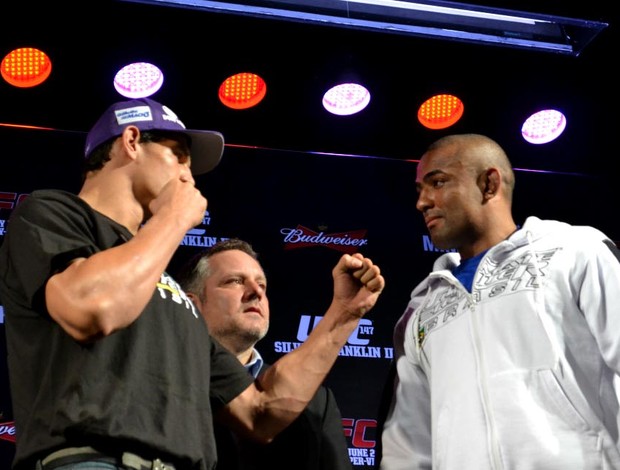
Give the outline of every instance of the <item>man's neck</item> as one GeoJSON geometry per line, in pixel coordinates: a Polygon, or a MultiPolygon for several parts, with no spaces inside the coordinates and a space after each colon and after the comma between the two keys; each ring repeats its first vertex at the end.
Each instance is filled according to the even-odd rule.
{"type": "Polygon", "coordinates": [[[241,363],[241,364],[246,365],[249,363],[252,358],[254,348],[250,346],[250,348],[240,352],[236,354],[236,356],[241,363]]]}
{"type": "Polygon", "coordinates": [[[458,250],[462,259],[469,259],[489,249],[510,237],[518,228],[511,218],[509,221],[488,231],[486,235],[482,238],[477,239],[474,243],[459,248],[458,250]]]}
{"type": "Polygon", "coordinates": [[[135,198],[132,191],[126,187],[126,185],[116,177],[110,177],[101,171],[87,177],[78,195],[82,199],[87,203],[95,210],[124,226],[135,235],[143,221],[145,216],[144,211],[139,203],[135,198]]]}

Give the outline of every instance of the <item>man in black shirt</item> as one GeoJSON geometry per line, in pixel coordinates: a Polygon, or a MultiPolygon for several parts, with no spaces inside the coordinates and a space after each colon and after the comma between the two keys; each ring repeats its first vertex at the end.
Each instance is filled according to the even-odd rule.
{"type": "Polygon", "coordinates": [[[47,470],[87,462],[106,462],[117,468],[141,470],[145,468],[206,470],[214,468],[216,458],[213,424],[214,418],[250,438],[267,443],[298,416],[313,397],[361,317],[374,305],[385,284],[378,267],[361,255],[343,255],[332,272],[334,279],[333,301],[319,325],[301,347],[280,359],[254,382],[236,358],[210,337],[204,320],[175,280],[164,271],[187,231],[201,223],[208,203],[196,187],[193,176],[216,167],[223,152],[223,137],[215,131],[189,131],[169,108],[149,99],[116,102],[106,110],[85,138],[86,175],[79,195],[57,190],[34,191],[13,210],[0,251],[0,299],[4,307],[9,375],[16,428],[15,470],[47,470]]]}

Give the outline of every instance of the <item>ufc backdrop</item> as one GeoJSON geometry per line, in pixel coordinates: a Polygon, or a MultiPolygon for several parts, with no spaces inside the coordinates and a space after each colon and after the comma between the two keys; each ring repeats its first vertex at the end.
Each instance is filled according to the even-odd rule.
{"type": "MultiPolygon", "coordinates": [[[[415,208],[415,162],[380,158],[333,156],[309,153],[229,146],[225,150],[221,164],[213,172],[197,177],[197,185],[209,201],[202,224],[187,233],[168,269],[173,276],[189,257],[224,238],[239,237],[252,243],[268,276],[271,322],[269,333],[257,346],[267,362],[273,362],[302,343],[328,307],[332,292],[331,270],[343,253],[361,252],[379,265],[386,280],[386,287],[376,306],[361,322],[349,339],[325,383],[334,391],[340,407],[351,460],[356,469],[374,467],[378,449],[377,418],[392,356],[392,330],[407,304],[410,291],[428,272],[439,253],[430,242],[421,216],[415,208]]],[[[82,149],[85,135],[77,132],[0,128],[4,162],[0,176],[0,244],[8,228],[7,222],[13,208],[34,189],[57,188],[77,192],[81,185],[82,149]]],[[[609,200],[609,185],[594,178],[517,170],[514,212],[518,225],[529,215],[597,226],[615,240],[620,239],[618,221],[600,216],[609,200]]],[[[14,425],[5,357],[4,316],[0,306],[0,326],[0,469],[10,469],[17,430],[14,425]]],[[[411,149],[417,157],[424,148],[411,149]]]]}

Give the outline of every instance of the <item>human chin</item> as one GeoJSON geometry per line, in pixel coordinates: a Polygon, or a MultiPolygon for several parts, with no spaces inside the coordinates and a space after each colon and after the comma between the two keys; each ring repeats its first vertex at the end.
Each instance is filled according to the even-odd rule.
{"type": "Polygon", "coordinates": [[[443,250],[451,249],[452,247],[449,238],[442,234],[440,230],[435,229],[435,230],[430,231],[430,237],[434,247],[443,250]]]}

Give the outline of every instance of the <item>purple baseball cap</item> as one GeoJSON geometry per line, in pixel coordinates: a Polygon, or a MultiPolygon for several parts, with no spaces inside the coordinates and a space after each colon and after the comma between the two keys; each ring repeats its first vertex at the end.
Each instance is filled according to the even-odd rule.
{"type": "Polygon", "coordinates": [[[112,104],[102,115],[89,132],[86,138],[85,151],[85,157],[89,156],[94,149],[111,138],[118,137],[129,124],[134,125],[142,131],[153,130],[178,132],[190,138],[191,160],[191,170],[194,175],[199,175],[210,171],[218,165],[224,149],[224,139],[221,133],[214,131],[186,129],[184,124],[170,108],[146,97],[112,104]]]}

